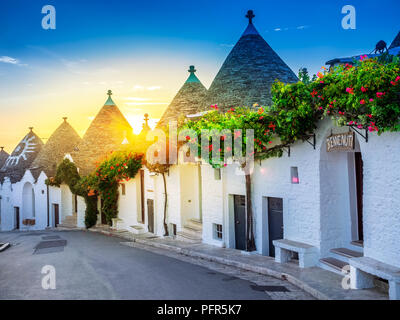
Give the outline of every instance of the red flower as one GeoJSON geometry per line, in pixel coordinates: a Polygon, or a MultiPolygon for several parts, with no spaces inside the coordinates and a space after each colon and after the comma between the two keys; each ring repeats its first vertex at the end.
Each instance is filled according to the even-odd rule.
{"type": "Polygon", "coordinates": [[[115,168],[112,166],[110,166],[110,169],[113,170],[115,168]]]}
{"type": "Polygon", "coordinates": [[[363,98],[360,102],[360,104],[364,105],[366,103],[364,99],[363,98]]]}
{"type": "Polygon", "coordinates": [[[382,96],[386,93],[382,92],[377,92],[376,95],[378,98],[382,98],[382,96]]]}
{"type": "Polygon", "coordinates": [[[311,96],[314,97],[319,93],[314,89],[311,93],[311,96]]]}
{"type": "Polygon", "coordinates": [[[186,136],[186,140],[189,141],[190,140],[190,136],[186,136]]]}
{"type": "Polygon", "coordinates": [[[354,94],[354,89],[349,87],[347,89],[346,87],[346,92],[348,92],[350,94],[354,94]]]}
{"type": "Polygon", "coordinates": [[[362,86],[361,89],[362,92],[366,92],[367,90],[368,89],[362,86]]]}

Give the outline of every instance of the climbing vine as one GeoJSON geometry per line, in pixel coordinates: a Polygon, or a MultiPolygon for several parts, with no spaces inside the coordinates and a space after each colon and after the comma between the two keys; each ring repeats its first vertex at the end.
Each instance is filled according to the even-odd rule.
{"type": "Polygon", "coordinates": [[[103,201],[102,207],[102,211],[105,215],[108,223],[111,224],[113,218],[116,218],[118,214],[118,198],[119,194],[118,189],[121,181],[128,181],[136,176],[142,165],[144,155],[140,153],[135,153],[127,151],[118,151],[112,153],[97,165],[96,171],[87,177],[84,185],[87,189],[88,195],[98,194],[103,201]]]}
{"type": "MultiPolygon", "coordinates": [[[[247,157],[245,145],[253,142],[246,135],[246,129],[254,129],[254,159],[264,159],[282,155],[286,147],[298,140],[305,140],[316,130],[318,121],[326,117],[330,117],[336,120],[339,125],[352,125],[380,133],[387,131],[400,131],[399,119],[400,113],[399,97],[400,81],[400,72],[399,57],[385,56],[369,60],[367,56],[361,57],[360,61],[336,67],[329,71],[325,69],[311,79],[303,68],[299,75],[300,81],[293,84],[284,84],[276,81],[272,87],[273,104],[269,107],[261,107],[256,110],[251,110],[247,108],[232,108],[226,113],[220,113],[217,105],[212,105],[210,111],[197,120],[188,122],[181,126],[180,132],[196,132],[195,138],[188,133],[186,140],[188,145],[194,145],[198,155],[215,167],[226,166],[227,157],[232,157],[231,149],[232,143],[226,143],[228,139],[232,139],[233,145],[237,139],[243,144],[241,155],[247,157]],[[211,134],[207,136],[209,144],[205,145],[201,140],[201,134],[202,130],[208,130],[211,134]],[[213,139],[220,139],[220,148],[215,151],[211,143],[213,139]],[[220,136],[223,130],[229,134],[220,136]],[[216,154],[219,158],[215,162],[216,154]]],[[[245,172],[246,179],[247,227],[247,251],[255,250],[251,197],[251,172],[245,172]]]]}
{"type": "Polygon", "coordinates": [[[97,195],[93,193],[88,192],[90,176],[86,177],[80,177],[78,170],[75,164],[68,159],[64,159],[57,167],[56,176],[46,179],[46,184],[50,186],[55,186],[59,187],[63,183],[67,184],[73,194],[81,196],[85,199],[86,206],[85,215],[85,226],[89,228],[96,224],[98,212],[97,207],[97,195]]]}

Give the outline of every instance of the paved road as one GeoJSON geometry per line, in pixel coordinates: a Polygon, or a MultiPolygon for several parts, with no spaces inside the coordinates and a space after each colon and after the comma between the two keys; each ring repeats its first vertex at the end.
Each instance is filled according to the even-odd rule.
{"type": "Polygon", "coordinates": [[[120,239],[90,232],[72,231],[46,231],[44,232],[12,232],[0,233],[0,242],[10,242],[13,246],[0,254],[0,299],[167,299],[248,299],[267,300],[273,298],[283,298],[306,299],[310,297],[287,282],[255,274],[251,274],[208,262],[194,263],[142,249],[122,245],[120,239]],[[53,265],[56,271],[56,290],[43,290],[42,285],[42,268],[46,265],[53,265]],[[289,289],[288,293],[268,292],[259,284],[273,286],[266,289],[276,291],[275,287],[289,289]],[[48,247],[48,241],[58,241],[66,239],[66,246],[56,247],[48,247]],[[34,250],[40,242],[43,248],[34,250]]]}

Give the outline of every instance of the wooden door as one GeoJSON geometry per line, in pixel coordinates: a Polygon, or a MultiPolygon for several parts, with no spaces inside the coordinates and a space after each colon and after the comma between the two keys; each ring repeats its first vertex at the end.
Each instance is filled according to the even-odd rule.
{"type": "Polygon", "coordinates": [[[54,227],[57,227],[58,224],[60,224],[59,215],[59,205],[57,204],[53,204],[54,218],[54,227]]]}
{"type": "Polygon", "coordinates": [[[152,199],[147,199],[147,203],[148,221],[148,230],[150,233],[154,233],[154,200],[152,199]]]}
{"type": "Polygon", "coordinates": [[[19,230],[20,228],[20,208],[18,207],[14,207],[15,217],[15,229],[19,230]]]}
{"type": "Polygon", "coordinates": [[[106,225],[107,223],[107,221],[105,213],[103,211],[103,207],[104,201],[105,200],[101,199],[101,224],[106,225]]]}
{"type": "Polygon", "coordinates": [[[273,244],[273,240],[283,239],[283,199],[279,198],[274,198],[270,197],[268,200],[268,224],[269,246],[269,256],[275,257],[275,248],[273,244]]]}
{"type": "Polygon", "coordinates": [[[141,206],[141,210],[140,221],[138,222],[144,223],[145,221],[145,206],[144,195],[145,191],[144,180],[144,170],[140,170],[140,186],[141,206]]]}
{"type": "Polygon", "coordinates": [[[239,250],[245,250],[246,248],[246,201],[245,196],[238,195],[234,195],[234,210],[235,232],[235,248],[239,250]]]}
{"type": "Polygon", "coordinates": [[[358,240],[364,241],[363,240],[363,162],[361,154],[361,152],[355,152],[355,168],[356,178],[357,200],[357,206],[358,228],[358,240]]]}

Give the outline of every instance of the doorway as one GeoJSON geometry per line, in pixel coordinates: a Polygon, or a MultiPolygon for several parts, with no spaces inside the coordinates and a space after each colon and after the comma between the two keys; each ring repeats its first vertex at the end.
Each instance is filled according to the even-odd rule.
{"type": "Polygon", "coordinates": [[[15,229],[19,230],[20,228],[20,208],[18,207],[14,207],[15,223],[15,229]]]}
{"type": "Polygon", "coordinates": [[[147,203],[148,219],[148,232],[153,233],[154,233],[154,200],[152,199],[147,199],[147,203]]]}
{"type": "Polygon", "coordinates": [[[358,232],[358,239],[359,241],[363,241],[363,162],[361,152],[355,152],[355,166],[356,184],[357,206],[357,212],[358,232]]]}
{"type": "Polygon", "coordinates": [[[141,207],[140,214],[138,218],[138,222],[145,224],[145,202],[144,200],[145,194],[144,170],[140,170],[140,199],[141,207]]]}
{"type": "Polygon", "coordinates": [[[53,215],[54,227],[57,227],[58,224],[60,224],[59,215],[59,204],[53,204],[53,215]]]}
{"type": "Polygon", "coordinates": [[[103,211],[104,205],[103,207],[104,203],[104,201],[105,200],[101,199],[101,224],[106,225],[107,223],[107,219],[105,213],[103,211]]]}
{"type": "Polygon", "coordinates": [[[235,236],[235,248],[239,250],[246,250],[246,201],[245,196],[239,195],[234,195],[234,214],[235,236]]]}
{"type": "Polygon", "coordinates": [[[269,256],[275,257],[275,248],[273,244],[273,240],[283,239],[283,198],[278,198],[268,197],[268,224],[269,246],[269,256]]]}

